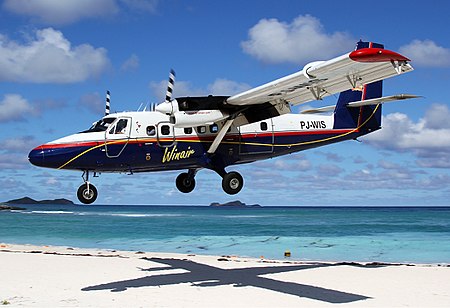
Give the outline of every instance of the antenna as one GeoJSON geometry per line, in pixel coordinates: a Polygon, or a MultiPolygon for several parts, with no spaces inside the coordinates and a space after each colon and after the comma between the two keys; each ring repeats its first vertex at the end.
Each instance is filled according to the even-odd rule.
{"type": "Polygon", "coordinates": [[[106,100],[105,115],[106,116],[110,114],[110,92],[109,89],[106,93],[106,100]]]}

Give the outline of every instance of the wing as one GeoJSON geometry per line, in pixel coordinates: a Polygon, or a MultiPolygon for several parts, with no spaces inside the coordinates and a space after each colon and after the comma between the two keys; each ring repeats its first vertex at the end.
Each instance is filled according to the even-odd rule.
{"type": "Polygon", "coordinates": [[[288,102],[293,105],[301,104],[314,100],[319,100],[327,96],[353,88],[359,87],[365,84],[381,80],[413,70],[412,66],[408,63],[409,59],[395,52],[380,48],[362,48],[327,61],[320,61],[309,63],[300,71],[279,79],[233,96],[227,99],[228,104],[239,106],[260,104],[267,103],[277,104],[283,102],[288,102]]]}

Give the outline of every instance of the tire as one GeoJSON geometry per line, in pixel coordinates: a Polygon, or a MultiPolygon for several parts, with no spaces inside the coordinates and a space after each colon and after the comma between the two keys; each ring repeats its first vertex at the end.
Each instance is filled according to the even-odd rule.
{"type": "Polygon", "coordinates": [[[228,194],[233,195],[239,193],[243,187],[244,183],[243,178],[238,172],[230,172],[225,175],[222,180],[222,187],[224,191],[228,194]]]}
{"type": "Polygon", "coordinates": [[[94,203],[98,196],[97,188],[94,185],[89,183],[89,189],[88,191],[88,186],[86,182],[85,184],[81,185],[78,190],[77,192],[77,196],[80,202],[84,204],[89,204],[94,203]]]}
{"type": "Polygon", "coordinates": [[[176,179],[176,186],[179,191],[183,193],[189,193],[193,191],[195,187],[195,179],[189,179],[189,177],[188,173],[181,173],[176,179]]]}

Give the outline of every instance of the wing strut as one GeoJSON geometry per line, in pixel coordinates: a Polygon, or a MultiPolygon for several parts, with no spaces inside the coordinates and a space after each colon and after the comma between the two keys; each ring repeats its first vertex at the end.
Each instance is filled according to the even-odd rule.
{"type": "Polygon", "coordinates": [[[221,129],[218,134],[215,138],[213,142],[207,152],[209,154],[214,154],[218,147],[222,141],[228,130],[231,126],[235,119],[235,117],[231,117],[233,118],[227,120],[221,129]]]}

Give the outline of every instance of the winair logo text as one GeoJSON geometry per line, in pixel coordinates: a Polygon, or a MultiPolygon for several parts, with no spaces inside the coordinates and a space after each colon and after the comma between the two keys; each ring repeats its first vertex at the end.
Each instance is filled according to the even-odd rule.
{"type": "Polygon", "coordinates": [[[166,148],[162,158],[162,163],[168,163],[172,161],[177,161],[188,158],[195,153],[195,150],[193,150],[189,146],[187,150],[179,151],[176,146],[173,146],[169,151],[169,148],[166,148]]]}
{"type": "Polygon", "coordinates": [[[301,130],[302,129],[324,129],[326,128],[326,124],[325,121],[321,120],[323,121],[300,121],[301,130]]]}

